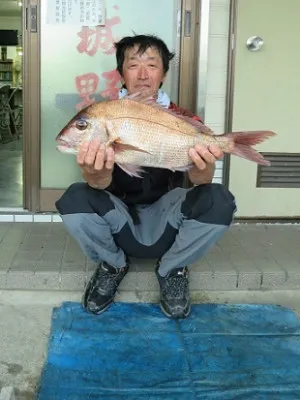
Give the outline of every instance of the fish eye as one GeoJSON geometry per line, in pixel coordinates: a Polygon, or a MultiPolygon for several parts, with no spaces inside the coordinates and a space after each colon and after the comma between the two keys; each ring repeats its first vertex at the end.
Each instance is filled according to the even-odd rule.
{"type": "Polygon", "coordinates": [[[77,120],[75,124],[77,129],[81,130],[85,130],[88,126],[88,122],[84,120],[80,119],[82,120],[77,120]]]}

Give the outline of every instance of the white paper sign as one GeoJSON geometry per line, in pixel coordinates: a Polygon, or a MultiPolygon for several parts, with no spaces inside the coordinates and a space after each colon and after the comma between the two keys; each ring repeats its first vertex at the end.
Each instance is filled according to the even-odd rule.
{"type": "Polygon", "coordinates": [[[104,0],[48,0],[47,7],[47,23],[50,24],[69,25],[92,26],[101,25],[105,25],[105,7],[104,0]]]}

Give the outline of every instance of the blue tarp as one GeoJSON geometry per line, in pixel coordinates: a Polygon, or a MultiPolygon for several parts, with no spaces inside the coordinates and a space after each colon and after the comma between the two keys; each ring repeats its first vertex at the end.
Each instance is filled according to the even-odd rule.
{"type": "Polygon", "coordinates": [[[86,313],[78,303],[66,302],[60,307],[53,310],[51,331],[47,357],[43,370],[37,395],[38,400],[172,400],[253,400],[267,399],[293,400],[300,399],[300,321],[291,310],[274,305],[194,305],[190,317],[185,320],[177,321],[171,320],[164,316],[157,305],[149,304],[133,304],[115,303],[103,314],[96,316],[86,313]]]}

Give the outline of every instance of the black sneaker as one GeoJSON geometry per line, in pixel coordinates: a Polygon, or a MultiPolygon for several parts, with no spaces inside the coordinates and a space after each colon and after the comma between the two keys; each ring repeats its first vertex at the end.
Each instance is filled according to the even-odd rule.
{"type": "Polygon", "coordinates": [[[113,301],[116,292],[119,285],[127,273],[129,268],[128,264],[122,268],[116,268],[110,265],[103,261],[98,267],[94,273],[86,287],[83,297],[82,302],[83,307],[88,311],[95,314],[99,314],[105,311],[113,301]]]}
{"type": "Polygon", "coordinates": [[[156,268],[156,274],[160,287],[160,298],[161,302],[160,305],[162,310],[168,317],[176,319],[181,318],[185,318],[190,314],[191,308],[190,300],[189,296],[188,279],[188,271],[187,267],[177,269],[170,271],[166,277],[161,277],[158,272],[159,264],[156,268]]]}

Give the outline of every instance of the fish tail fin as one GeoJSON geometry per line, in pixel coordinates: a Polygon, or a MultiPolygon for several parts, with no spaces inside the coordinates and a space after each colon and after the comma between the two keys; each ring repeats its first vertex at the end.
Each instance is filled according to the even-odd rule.
{"type": "Polygon", "coordinates": [[[272,164],[264,158],[258,151],[251,147],[252,146],[259,144],[263,142],[269,138],[277,135],[271,131],[251,131],[247,132],[234,132],[223,135],[232,140],[232,149],[229,151],[230,153],[254,162],[261,165],[269,166],[272,164]]]}

